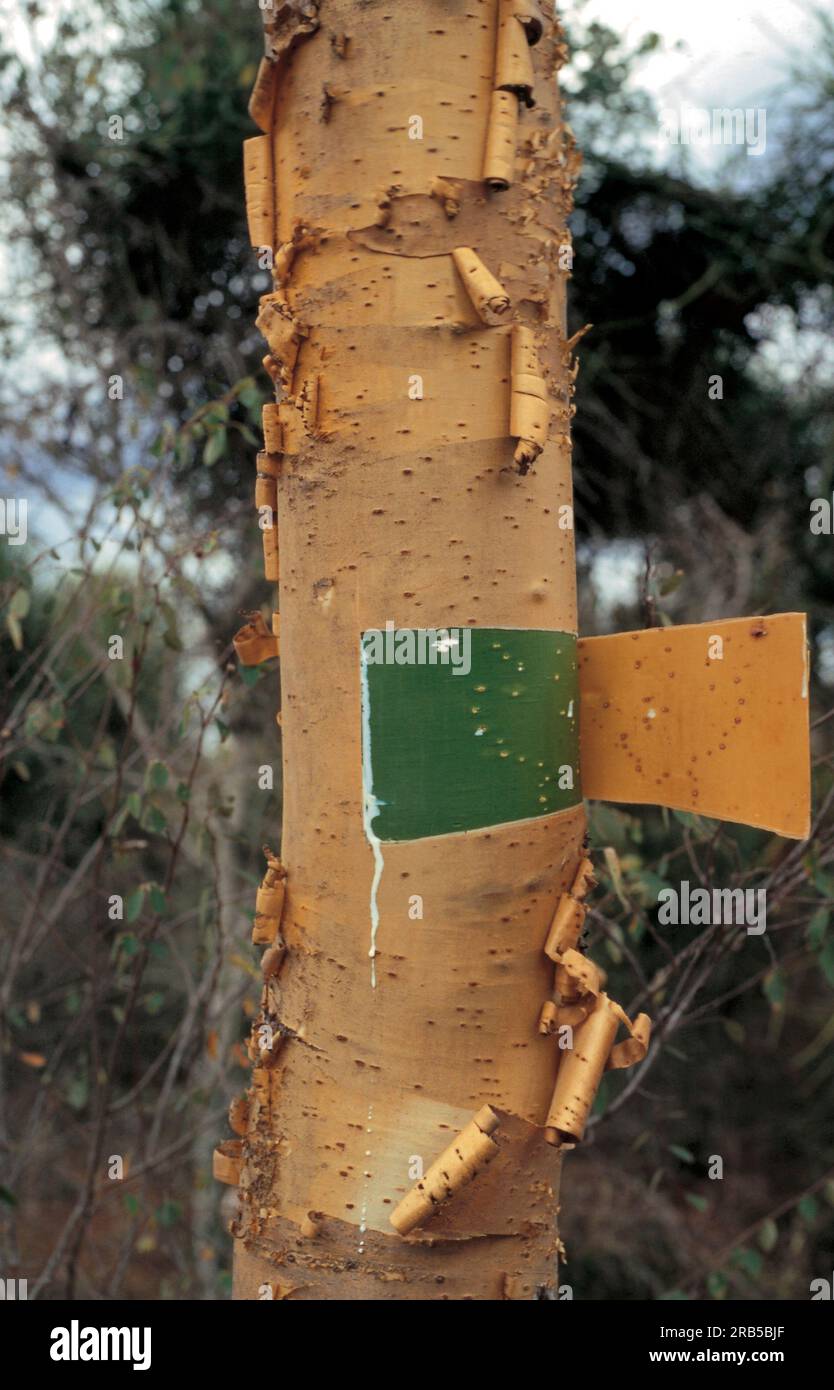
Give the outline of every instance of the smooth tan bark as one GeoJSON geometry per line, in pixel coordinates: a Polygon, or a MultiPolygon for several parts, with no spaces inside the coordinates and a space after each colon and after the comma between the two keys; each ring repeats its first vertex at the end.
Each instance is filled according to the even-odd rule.
{"type": "Polygon", "coordinates": [[[275,490],[280,586],[284,814],[281,862],[261,898],[255,938],[266,943],[279,925],[285,947],[267,963],[263,1013],[253,1031],[254,1080],[225,1175],[240,1176],[241,1214],[236,1224],[235,1297],[315,1299],[531,1299],[555,1295],[559,1151],[544,1140],[558,1061],[557,1042],[540,1020],[553,991],[553,964],[543,950],[554,914],[583,860],[583,806],[530,820],[382,846],[382,871],[365,831],[359,640],[370,627],[486,627],[576,631],[569,425],[574,370],[565,335],[567,219],[576,161],[561,120],[555,77],[563,53],[558,26],[533,5],[492,0],[324,0],[318,5],[277,6],[272,29],[278,56],[261,71],[252,108],[265,136],[247,153],[247,195],[254,241],[275,249],[275,287],[259,314],[282,401],[266,412],[260,504],[275,490]],[[463,1131],[470,1148],[456,1160],[469,1180],[404,1237],[391,1224],[392,1213],[463,1131]],[[493,1134],[471,1127],[486,1105],[499,1121],[493,1134]],[[263,1023],[274,1029],[273,1047],[261,1046],[263,1023]],[[409,916],[415,894],[422,900],[422,919],[409,916]]]}

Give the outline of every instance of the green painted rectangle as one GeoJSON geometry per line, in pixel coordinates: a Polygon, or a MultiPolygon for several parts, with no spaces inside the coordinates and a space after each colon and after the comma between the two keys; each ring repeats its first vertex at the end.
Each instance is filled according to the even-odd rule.
{"type": "Polygon", "coordinates": [[[366,831],[379,841],[404,841],[539,817],[574,806],[581,800],[578,742],[578,683],[575,636],[564,632],[508,629],[450,629],[459,635],[454,664],[418,664],[413,657],[432,630],[401,629],[394,635],[370,632],[362,633],[363,757],[366,831]],[[468,674],[463,659],[467,632],[470,649],[468,674]]]}

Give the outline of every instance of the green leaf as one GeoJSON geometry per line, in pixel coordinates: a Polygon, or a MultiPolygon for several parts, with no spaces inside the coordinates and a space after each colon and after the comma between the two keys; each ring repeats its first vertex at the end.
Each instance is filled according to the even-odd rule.
{"type": "Polygon", "coordinates": [[[180,782],[176,789],[176,795],[179,801],[183,803],[188,803],[191,795],[189,786],[186,783],[180,782]]]}
{"type": "Polygon", "coordinates": [[[49,742],[56,742],[64,723],[63,708],[60,700],[45,701],[36,699],[32,701],[27,710],[24,729],[28,738],[42,737],[49,742]]]}
{"type": "Polygon", "coordinates": [[[157,807],[152,805],[148,808],[145,819],[145,823],[148,829],[153,833],[161,834],[165,832],[167,828],[167,821],[163,812],[157,807]]]}
{"type": "Polygon", "coordinates": [[[238,384],[237,391],[238,399],[245,409],[255,414],[260,411],[261,405],[265,398],[254,379],[249,378],[238,384]]]}
{"type": "Polygon", "coordinates": [[[665,597],[675,592],[679,587],[684,577],[684,572],[681,570],[676,570],[672,575],[661,580],[658,587],[660,595],[665,597]]]}
{"type": "Polygon", "coordinates": [[[634,895],[641,906],[649,909],[657,907],[660,892],[672,886],[657,874],[649,870],[641,869],[629,875],[629,887],[634,891],[634,895]]]}
{"type": "Polygon", "coordinates": [[[814,851],[803,860],[804,866],[809,870],[814,885],[823,897],[827,899],[834,897],[834,879],[828,876],[819,865],[816,852],[814,851]]]}
{"type": "Polygon", "coordinates": [[[629,923],[627,929],[629,937],[635,942],[639,944],[643,940],[647,929],[645,919],[638,914],[635,914],[629,923]]]}
{"type": "Polygon", "coordinates": [[[251,687],[261,679],[263,673],[260,667],[247,667],[239,666],[239,672],[240,676],[245,686],[251,687]]]}
{"type": "Polygon", "coordinates": [[[753,1278],[758,1278],[763,1268],[763,1258],[759,1252],[747,1247],[741,1247],[733,1251],[732,1258],[735,1265],[753,1278]]]}
{"type": "Polygon", "coordinates": [[[607,846],[603,850],[606,868],[616,894],[621,904],[626,911],[631,911],[631,906],[626,896],[620,860],[616,850],[613,846],[607,846]]]}
{"type": "Polygon", "coordinates": [[[63,705],[60,700],[52,700],[49,706],[50,725],[47,731],[45,731],[45,736],[49,741],[53,742],[57,741],[61,730],[64,726],[65,722],[63,705]]]}
{"type": "Polygon", "coordinates": [[[72,1079],[67,1090],[67,1101],[72,1108],[79,1111],[85,1107],[89,1098],[89,1083],[86,1075],[82,1074],[72,1079]]]}
{"type": "Polygon", "coordinates": [[[687,1193],[684,1198],[694,1209],[701,1213],[706,1212],[709,1208],[710,1203],[705,1197],[692,1193],[687,1193]]]}
{"type": "Polygon", "coordinates": [[[675,1156],[683,1162],[687,1164],[695,1164],[695,1156],[688,1148],[672,1143],[669,1147],[669,1151],[675,1156]]]}
{"type": "Polygon", "coordinates": [[[828,984],[834,987],[834,937],[826,942],[819,955],[819,962],[828,984]]]}
{"type": "Polygon", "coordinates": [[[122,936],[120,943],[122,952],[129,958],[134,956],[138,952],[140,943],[137,937],[132,934],[126,934],[122,936]]]}
{"type": "Polygon", "coordinates": [[[222,457],[226,450],[227,440],[227,432],[225,427],[217,427],[210,434],[203,450],[203,463],[207,466],[212,466],[222,457]]]}
{"type": "Polygon", "coordinates": [[[101,740],[96,753],[96,766],[110,770],[115,769],[116,763],[116,753],[114,743],[112,739],[106,737],[101,740]]]}
{"type": "Polygon", "coordinates": [[[160,1012],[164,1005],[165,1000],[164,994],[158,991],[153,991],[146,996],[144,1001],[146,1011],[149,1015],[154,1016],[160,1012]]]}
{"type": "Polygon", "coordinates": [[[712,1271],[707,1278],[707,1290],[714,1299],[722,1299],[725,1297],[729,1287],[728,1281],[725,1275],[719,1271],[712,1271]]]}
{"type": "Polygon", "coordinates": [[[694,813],[686,812],[672,809],[672,816],[681,824],[692,831],[702,840],[711,834],[715,823],[709,819],[700,816],[694,813]]]}
{"type": "Polygon", "coordinates": [[[763,992],[775,1011],[779,1011],[783,1008],[786,995],[786,988],[784,975],[778,967],[768,972],[763,981],[763,992]]]}
{"type": "Polygon", "coordinates": [[[163,643],[170,649],[176,652],[182,652],[184,648],[178,633],[175,627],[169,626],[163,631],[163,643]]]}
{"type": "Polygon", "coordinates": [[[146,772],[145,781],[146,788],[150,790],[161,790],[167,785],[169,774],[168,769],[164,762],[156,760],[149,764],[146,772]]]}
{"type": "Polygon", "coordinates": [[[149,898],[152,910],[156,914],[161,915],[165,912],[167,904],[165,896],[160,886],[156,884],[151,884],[149,890],[149,898]]]}
{"type": "Polygon", "coordinates": [[[642,825],[636,818],[617,810],[613,807],[600,802],[591,803],[590,816],[592,827],[592,843],[612,845],[619,853],[627,853],[630,847],[641,842],[642,836],[642,825]]]}
{"type": "Polygon", "coordinates": [[[137,920],[141,914],[144,902],[145,892],[144,886],[140,886],[132,891],[126,900],[125,909],[125,919],[129,924],[137,920]]]}
{"type": "Polygon", "coordinates": [[[814,950],[819,950],[822,946],[826,933],[830,917],[830,909],[826,907],[821,907],[813,914],[806,928],[806,935],[809,946],[814,950]]]}
{"type": "Polygon", "coordinates": [[[776,1222],[771,1218],[767,1218],[762,1224],[757,1234],[758,1243],[762,1251],[768,1253],[774,1249],[778,1241],[778,1228],[776,1222]]]}
{"type": "Polygon", "coordinates": [[[157,1219],[160,1225],[167,1228],[172,1226],[181,1219],[182,1213],[182,1205],[174,1200],[166,1199],[161,1204],[156,1213],[157,1219]]]}
{"type": "Polygon", "coordinates": [[[126,1210],[131,1216],[135,1216],[139,1213],[140,1207],[140,1203],[138,1197],[133,1194],[124,1194],[123,1199],[123,1203],[126,1210]]]}
{"type": "Polygon", "coordinates": [[[728,1037],[738,1046],[744,1046],[746,1042],[746,1031],[743,1025],[738,1020],[732,1019],[725,1019],[723,1022],[724,1029],[728,1037]]]}
{"type": "Polygon", "coordinates": [[[798,1204],[798,1211],[803,1220],[807,1225],[812,1226],[818,1217],[819,1209],[818,1203],[813,1194],[802,1198],[798,1204]]]}

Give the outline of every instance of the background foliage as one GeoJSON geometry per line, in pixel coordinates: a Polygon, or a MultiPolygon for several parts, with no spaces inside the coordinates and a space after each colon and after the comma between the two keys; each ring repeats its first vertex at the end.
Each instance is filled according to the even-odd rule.
{"type": "MultiPolygon", "coordinates": [[[[0,83],[9,115],[2,167],[7,290],[0,328],[9,369],[0,384],[3,495],[30,498],[28,545],[0,547],[0,835],[4,884],[0,946],[0,1265],[44,1297],[224,1297],[231,1249],[209,1162],[228,1098],[244,1085],[246,1061],[239,1042],[256,1000],[258,973],[248,938],[261,845],[280,825],[280,789],[260,790],[257,769],[277,764],[275,672],[242,673],[231,658],[230,638],[244,612],[267,603],[251,492],[260,403],[267,396],[253,309],[266,284],[245,238],[239,149],[259,50],[259,13],[249,0],[92,0],[70,7],[6,0],[0,83]],[[125,1157],[125,1181],[107,1178],[111,1156],[125,1157]],[[124,636],[124,660],[107,658],[112,635],[124,636]]],[[[631,79],[657,36],[628,51],[608,28],[578,23],[570,37],[583,61],[565,75],[570,117],[586,156],[574,220],[573,327],[595,324],[582,345],[575,441],[583,632],[796,608],[810,611],[817,676],[814,695],[815,828],[803,846],[687,815],[596,806],[591,831],[603,879],[591,916],[591,947],[630,1009],[648,1005],[659,1024],[650,1063],[603,1086],[588,1145],[567,1161],[561,1220],[569,1260],[562,1276],[581,1298],[807,1298],[810,1278],[830,1275],[834,1208],[831,1083],[834,1070],[831,777],[834,664],[834,539],[809,532],[809,500],[834,491],[830,333],[834,300],[834,22],[819,15],[815,49],[774,102],[767,159],[731,158],[709,179],[683,154],[663,165],[649,153],[657,115],[631,79]],[[769,889],[767,935],[658,925],[657,891],[678,881],[769,889]],[[725,399],[709,399],[708,380],[721,374],[725,399]],[[724,1158],[723,1180],[709,1178],[711,1155],[724,1158]]]]}

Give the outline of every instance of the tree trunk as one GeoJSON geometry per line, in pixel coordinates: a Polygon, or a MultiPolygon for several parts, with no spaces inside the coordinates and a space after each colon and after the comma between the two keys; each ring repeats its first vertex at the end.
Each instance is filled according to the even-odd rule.
{"type": "MultiPolygon", "coordinates": [[[[278,508],[284,789],[283,872],[273,867],[259,896],[255,938],[267,944],[263,1011],[249,1048],[255,1063],[246,1113],[239,1106],[241,1218],[236,1222],[235,1297],[317,1299],[536,1299],[556,1296],[558,1152],[551,1106],[559,1048],[540,1020],[553,989],[553,964],[543,950],[557,904],[576,879],[585,837],[576,734],[575,589],[569,434],[573,372],[565,331],[569,206],[576,159],[560,116],[555,74],[564,53],[557,24],[531,0],[338,0],[278,5],[266,13],[269,60],[263,63],[250,109],[266,134],[246,143],[247,195],[253,244],[273,246],[275,287],[259,314],[281,403],[266,408],[258,503],[278,508]]],[[[269,576],[276,550],[267,536],[269,576]]]]}

